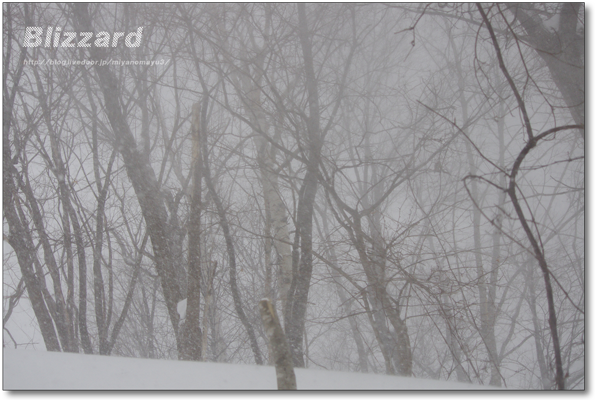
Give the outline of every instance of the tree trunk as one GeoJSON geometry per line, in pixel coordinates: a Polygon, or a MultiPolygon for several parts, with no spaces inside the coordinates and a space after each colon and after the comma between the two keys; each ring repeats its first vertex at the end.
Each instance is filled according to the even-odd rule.
{"type": "MultiPolygon", "coordinates": [[[[491,371],[490,385],[501,386],[501,379],[495,331],[495,283],[490,277],[490,283],[486,282],[487,273],[484,268],[482,255],[483,251],[481,237],[481,218],[482,214],[478,204],[479,196],[478,182],[471,179],[471,193],[474,201],[473,216],[473,243],[479,298],[480,324],[479,331],[487,353],[491,371]]],[[[462,130],[465,135],[469,134],[468,117],[469,105],[465,95],[465,79],[461,68],[456,68],[456,75],[458,84],[462,130]]],[[[474,159],[470,139],[465,139],[464,144],[468,162],[470,175],[476,175],[477,169],[474,159]]],[[[451,35],[449,35],[455,63],[459,66],[461,61],[460,54],[451,35]]],[[[492,272],[491,277],[496,276],[492,272]]]]}
{"type": "Polygon", "coordinates": [[[288,342],[281,326],[275,309],[269,299],[264,299],[259,302],[259,307],[265,330],[269,339],[272,354],[275,361],[275,365],[277,380],[278,390],[296,390],[297,388],[293,362],[288,342]]]}
{"type": "Polygon", "coordinates": [[[262,358],[254,330],[247,317],[243,308],[243,304],[237,282],[237,270],[235,250],[233,241],[223,203],[216,190],[211,174],[206,131],[201,133],[203,133],[201,140],[203,163],[203,173],[207,188],[212,200],[215,205],[219,219],[219,223],[225,239],[229,264],[229,280],[236,312],[246,331],[250,340],[250,344],[253,352],[256,364],[262,365],[262,358]]]}
{"type": "Polygon", "coordinates": [[[192,121],[192,175],[192,196],[190,210],[188,245],[188,260],[187,303],[185,319],[180,334],[182,342],[179,359],[200,361],[202,354],[202,337],[199,318],[200,310],[201,280],[201,189],[202,167],[200,136],[205,133],[206,107],[209,98],[204,98],[203,103],[196,103],[193,108],[192,121]]]}
{"type": "Polygon", "coordinates": [[[552,380],[549,373],[544,354],[543,331],[539,323],[537,312],[537,306],[535,286],[534,279],[535,279],[534,262],[533,257],[530,256],[526,262],[522,266],[526,281],[527,301],[530,308],[533,327],[533,335],[535,346],[536,357],[540,373],[540,378],[542,389],[546,390],[550,390],[552,385],[552,380]]]}
{"type": "MultiPolygon", "coordinates": [[[[27,52],[27,48],[22,48],[19,58],[18,68],[13,77],[13,86],[9,88],[8,75],[8,67],[11,57],[10,51],[13,31],[12,24],[11,4],[7,4],[5,13],[7,26],[6,35],[8,45],[4,47],[3,92],[3,119],[2,123],[3,133],[3,212],[9,227],[8,236],[8,242],[15,252],[33,310],[35,314],[47,351],[61,351],[60,345],[49,310],[45,304],[40,281],[43,277],[36,276],[34,269],[35,247],[28,234],[29,228],[24,221],[20,219],[17,209],[18,195],[14,174],[18,172],[15,166],[17,158],[13,161],[11,146],[10,133],[15,99],[27,52]]],[[[32,24],[29,6],[25,3],[24,8],[26,22],[32,24]]]]}
{"type": "Polygon", "coordinates": [[[248,71],[240,78],[242,88],[249,100],[243,103],[247,117],[253,122],[255,134],[254,143],[257,150],[257,160],[259,167],[267,218],[269,218],[267,224],[273,231],[269,230],[265,240],[273,240],[273,244],[277,252],[277,263],[279,267],[279,297],[282,301],[282,310],[286,309],[287,299],[292,280],[292,254],[286,206],[280,196],[278,177],[276,170],[276,162],[277,150],[275,146],[270,145],[265,136],[268,135],[269,128],[264,110],[259,107],[262,103],[260,87],[262,83],[264,74],[262,58],[256,57],[255,61],[254,72],[248,71]]]}
{"type": "MultiPolygon", "coordinates": [[[[357,319],[358,319],[352,308],[353,299],[349,298],[342,285],[340,273],[331,267],[331,271],[335,284],[336,292],[344,309],[344,311],[348,318],[353,338],[356,343],[359,361],[359,367],[361,373],[368,373],[368,363],[367,354],[360,331],[357,319]]],[[[319,208],[317,208],[323,222],[323,241],[326,242],[330,234],[326,211],[319,208]]],[[[329,246],[327,252],[331,263],[337,266],[338,262],[336,252],[334,246],[329,246]]]]}
{"type": "MultiPolygon", "coordinates": [[[[584,3],[575,2],[573,3],[562,3],[560,11],[558,31],[551,31],[545,27],[541,17],[533,10],[526,12],[524,4],[514,3],[508,3],[508,8],[526,32],[525,41],[532,45],[539,55],[544,61],[571,114],[575,124],[584,125],[585,121],[585,94],[584,57],[585,49],[583,36],[577,32],[579,11],[584,3]]],[[[582,128],[581,135],[585,134],[582,128]]]]}
{"type": "Polygon", "coordinates": [[[27,233],[29,228],[23,224],[16,211],[14,203],[16,195],[10,171],[10,168],[14,168],[11,162],[10,154],[6,151],[10,144],[6,137],[3,140],[4,151],[3,158],[4,169],[3,184],[3,206],[4,214],[9,226],[8,242],[16,253],[22,275],[24,279],[29,297],[35,315],[47,350],[50,351],[61,351],[61,347],[57,336],[51,316],[45,303],[39,279],[44,279],[37,277],[33,267],[35,252],[35,247],[31,241],[26,239],[30,237],[27,233]]]}
{"type": "MultiPolygon", "coordinates": [[[[121,108],[119,83],[110,66],[101,66],[99,61],[106,58],[103,49],[96,47],[89,47],[90,57],[96,62],[94,67],[98,76],[105,103],[105,111],[115,136],[117,150],[121,153],[126,171],[136,194],[151,239],[157,272],[160,277],[162,289],[171,323],[177,336],[179,321],[179,316],[177,312],[177,304],[181,297],[176,278],[176,268],[172,251],[166,211],[159,183],[151,166],[144,155],[138,151],[135,139],[127,122],[125,114],[121,108]]],[[[75,15],[76,29],[83,31],[89,31],[93,26],[86,3],[73,4],[73,10],[75,15]]]]}
{"type": "Polygon", "coordinates": [[[304,63],[304,70],[306,77],[306,86],[308,97],[309,114],[307,128],[308,149],[306,171],[300,191],[297,214],[297,230],[295,242],[296,252],[299,245],[300,255],[295,257],[296,264],[293,268],[294,274],[288,297],[288,303],[286,308],[285,323],[286,334],[289,340],[295,366],[304,367],[303,347],[302,340],[304,331],[309,289],[313,266],[312,259],[312,235],[314,202],[318,186],[319,167],[322,142],[320,127],[320,116],[317,81],[314,70],[311,40],[309,36],[306,15],[305,4],[298,3],[299,33],[304,63]]]}

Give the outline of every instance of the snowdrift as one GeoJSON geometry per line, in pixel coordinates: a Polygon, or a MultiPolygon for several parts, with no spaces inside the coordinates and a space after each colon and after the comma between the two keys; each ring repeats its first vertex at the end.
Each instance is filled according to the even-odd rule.
{"type": "MultiPolygon", "coordinates": [[[[144,359],[25,350],[3,349],[3,390],[276,390],[277,386],[274,367],[264,366],[144,359]]],[[[370,374],[366,374],[307,369],[295,369],[299,390],[487,390],[496,388],[451,382],[370,374]]]]}

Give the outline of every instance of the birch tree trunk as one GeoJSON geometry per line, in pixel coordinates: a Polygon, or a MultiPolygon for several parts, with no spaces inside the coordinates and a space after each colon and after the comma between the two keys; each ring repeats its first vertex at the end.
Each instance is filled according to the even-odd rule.
{"type": "Polygon", "coordinates": [[[297,388],[294,370],[294,365],[291,352],[287,340],[280,323],[274,307],[269,299],[264,299],[259,302],[259,307],[266,333],[269,338],[269,342],[275,363],[278,390],[296,390],[297,388]]]}
{"type": "MultiPolygon", "coordinates": [[[[279,268],[279,297],[282,302],[282,310],[286,309],[288,293],[292,282],[292,259],[291,242],[289,233],[287,211],[280,194],[276,163],[277,149],[264,137],[269,134],[269,125],[264,111],[261,107],[262,102],[260,87],[262,83],[264,71],[261,58],[256,56],[254,64],[254,72],[248,71],[240,77],[242,89],[248,100],[243,103],[247,117],[252,121],[255,129],[254,134],[254,142],[257,152],[257,160],[259,167],[267,218],[269,218],[267,224],[271,229],[267,236],[272,234],[274,247],[277,253],[277,264],[279,268]]],[[[272,240],[268,236],[265,240],[272,240]]]]}

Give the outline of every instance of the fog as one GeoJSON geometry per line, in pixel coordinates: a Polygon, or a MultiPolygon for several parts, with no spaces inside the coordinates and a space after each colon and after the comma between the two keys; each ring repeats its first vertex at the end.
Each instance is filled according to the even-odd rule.
{"type": "Polygon", "coordinates": [[[584,389],[585,324],[584,213],[585,169],[584,8],[582,3],[260,4],[41,4],[3,4],[3,315],[5,348],[142,358],[236,364],[277,365],[284,355],[295,368],[392,375],[518,389],[584,389]],[[262,298],[268,298],[282,330],[271,329],[258,309],[262,298]]]}

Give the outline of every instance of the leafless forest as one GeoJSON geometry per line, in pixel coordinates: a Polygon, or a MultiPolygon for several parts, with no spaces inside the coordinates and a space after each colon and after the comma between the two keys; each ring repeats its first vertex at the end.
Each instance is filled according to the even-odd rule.
{"type": "Polygon", "coordinates": [[[3,4],[3,346],[119,356],[256,364],[273,364],[258,305],[261,299],[270,298],[279,314],[296,367],[410,376],[525,389],[584,389],[584,304],[584,5],[579,3],[435,4],[3,4]],[[115,45],[61,46],[61,32],[126,33],[143,28],[138,47],[126,45],[125,36],[115,45]],[[26,27],[43,27],[42,45],[24,47],[26,27]]]}

